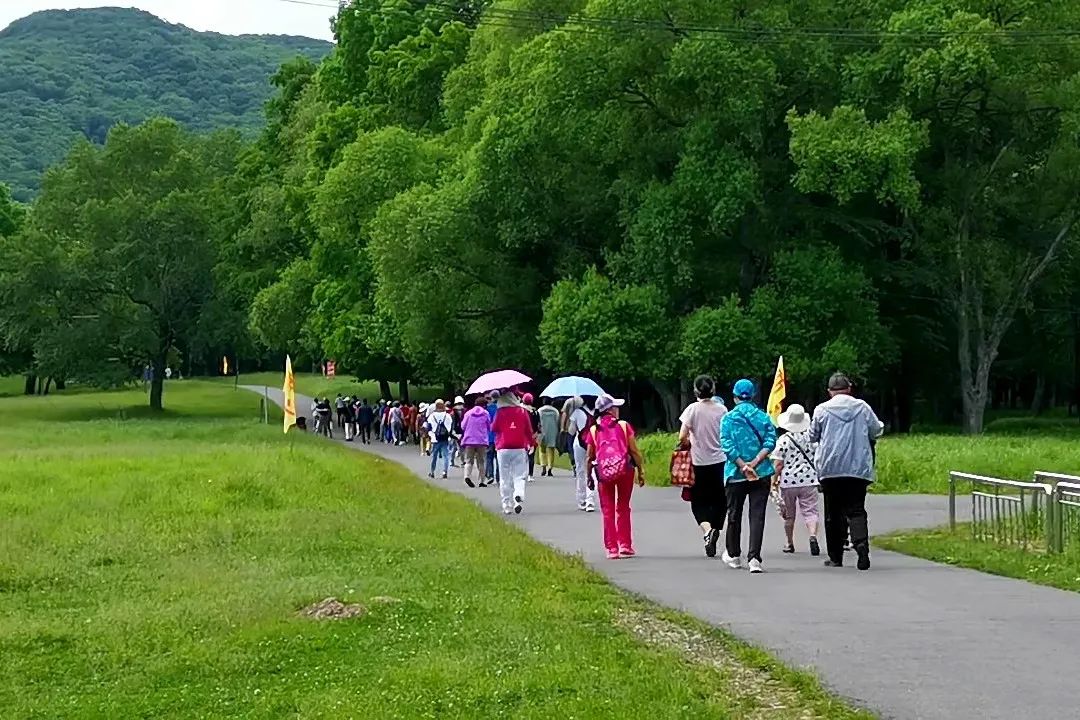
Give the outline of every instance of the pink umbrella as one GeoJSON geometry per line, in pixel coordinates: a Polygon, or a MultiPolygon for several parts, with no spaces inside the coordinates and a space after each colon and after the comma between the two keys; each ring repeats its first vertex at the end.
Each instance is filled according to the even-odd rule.
{"type": "Polygon", "coordinates": [[[466,393],[471,395],[509,388],[531,381],[531,378],[516,370],[500,370],[483,374],[472,383],[466,393]]]}

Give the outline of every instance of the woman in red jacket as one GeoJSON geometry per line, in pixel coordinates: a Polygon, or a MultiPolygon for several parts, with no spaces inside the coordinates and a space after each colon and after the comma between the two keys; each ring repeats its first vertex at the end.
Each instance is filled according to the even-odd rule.
{"type": "Polygon", "coordinates": [[[491,428],[495,436],[495,445],[500,476],[500,484],[502,507],[504,514],[522,513],[528,470],[528,455],[535,443],[532,423],[529,413],[521,404],[517,396],[509,391],[503,391],[496,402],[497,408],[491,428]]]}

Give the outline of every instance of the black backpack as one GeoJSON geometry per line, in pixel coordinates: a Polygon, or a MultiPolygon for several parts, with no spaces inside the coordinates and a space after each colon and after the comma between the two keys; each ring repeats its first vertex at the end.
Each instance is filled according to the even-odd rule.
{"type": "Polygon", "coordinates": [[[450,432],[445,423],[446,419],[445,414],[444,417],[441,421],[437,421],[434,430],[434,435],[436,442],[443,442],[449,439],[450,432]]]}

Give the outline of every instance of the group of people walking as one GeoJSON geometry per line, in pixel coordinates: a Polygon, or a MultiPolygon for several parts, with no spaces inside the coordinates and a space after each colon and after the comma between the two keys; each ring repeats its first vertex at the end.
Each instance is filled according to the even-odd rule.
{"type": "Polygon", "coordinates": [[[784,523],[786,542],[782,552],[795,553],[794,528],[800,516],[807,528],[810,555],[820,555],[818,493],[824,496],[827,567],[842,567],[848,537],[857,557],[857,567],[862,571],[870,568],[869,541],[865,500],[868,488],[874,479],[874,444],[885,428],[868,404],[852,396],[852,382],[840,372],[828,379],[829,400],[816,408],[811,418],[801,405],[792,405],[774,422],[753,401],[757,390],[750,380],[739,380],[733,388],[734,407],[729,410],[717,394],[713,378],[702,375],[695,380],[696,401],[682,413],[679,446],[690,451],[694,482],[686,491],[693,515],[703,533],[705,555],[715,557],[722,529],[726,529],[721,560],[735,570],[743,565],[742,535],[744,507],[748,517],[747,567],[751,573],[763,572],[762,546],[769,496],[774,497],[784,523]]]}
{"type": "MultiPolygon", "coordinates": [[[[823,498],[827,567],[842,567],[849,537],[860,571],[870,568],[869,543],[865,497],[874,477],[875,443],[885,428],[868,404],[852,395],[852,381],[838,372],[828,380],[829,400],[808,414],[801,405],[792,405],[774,422],[754,401],[758,391],[751,380],[741,379],[732,386],[733,405],[729,410],[713,378],[703,374],[694,381],[695,400],[681,413],[678,449],[689,454],[693,480],[679,483],[702,534],[705,555],[711,558],[720,553],[722,562],[734,570],[744,567],[743,518],[747,518],[745,565],[753,574],[764,572],[762,548],[768,501],[772,496],[783,520],[786,539],[782,552],[795,553],[794,530],[800,517],[807,528],[810,555],[819,556],[819,493],[823,498]]],[[[508,388],[475,397],[469,410],[463,397],[415,406],[383,400],[373,408],[366,401],[339,396],[336,405],[338,423],[347,440],[371,441],[372,433],[386,443],[400,445],[412,441],[431,459],[429,477],[434,479],[440,460],[444,479],[459,460],[467,487],[499,485],[502,512],[515,515],[524,511],[527,484],[534,480],[537,465],[541,476],[552,476],[558,455],[567,455],[574,477],[574,501],[579,512],[601,511],[604,546],[609,559],[635,556],[630,505],[634,486],[645,484],[645,466],[633,426],[619,415],[624,401],[604,394],[590,403],[581,397],[568,397],[558,409],[551,398],[541,398],[537,408],[532,395],[508,388]]],[[[329,398],[312,403],[317,430],[333,436],[329,398]]]]}

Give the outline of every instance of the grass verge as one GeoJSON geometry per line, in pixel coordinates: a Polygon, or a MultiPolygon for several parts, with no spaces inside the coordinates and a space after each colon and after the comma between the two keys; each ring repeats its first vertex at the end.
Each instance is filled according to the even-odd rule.
{"type": "Polygon", "coordinates": [[[1026,581],[1080,593],[1080,550],[1074,549],[1060,555],[1048,555],[1042,552],[1030,552],[972,540],[969,525],[958,525],[955,533],[946,529],[900,533],[873,539],[876,546],[933,561],[1026,581]]]}
{"type": "Polygon", "coordinates": [[[152,419],[115,414],[143,396],[121,392],[51,399],[35,398],[0,400],[0,444],[7,458],[0,472],[0,657],[0,703],[6,717],[515,718],[697,717],[702,718],[868,718],[824,693],[811,676],[789,670],[717,630],[696,630],[711,650],[707,659],[684,647],[645,636],[626,621],[656,618],[666,626],[692,627],[694,622],[614,590],[579,560],[555,553],[461,497],[433,488],[393,463],[262,425],[254,418],[258,397],[187,380],[172,388],[169,415],[152,419]],[[300,611],[331,596],[348,603],[357,618],[317,621],[300,611]],[[27,407],[45,400],[47,420],[25,415],[27,407]]]}
{"type": "MultiPolygon", "coordinates": [[[[308,396],[329,397],[333,399],[338,394],[366,398],[371,402],[377,401],[380,397],[378,382],[368,381],[361,381],[345,376],[328,379],[320,375],[308,373],[295,373],[296,392],[308,396]]],[[[279,388],[283,385],[284,376],[283,372],[242,373],[239,379],[239,384],[262,385],[279,388]]],[[[409,385],[410,399],[414,402],[430,402],[440,397],[442,392],[441,388],[409,385]]],[[[235,383],[235,378],[231,377],[210,378],[210,382],[226,385],[235,383]]],[[[397,395],[398,387],[395,382],[391,387],[392,394],[397,395]]]]}

